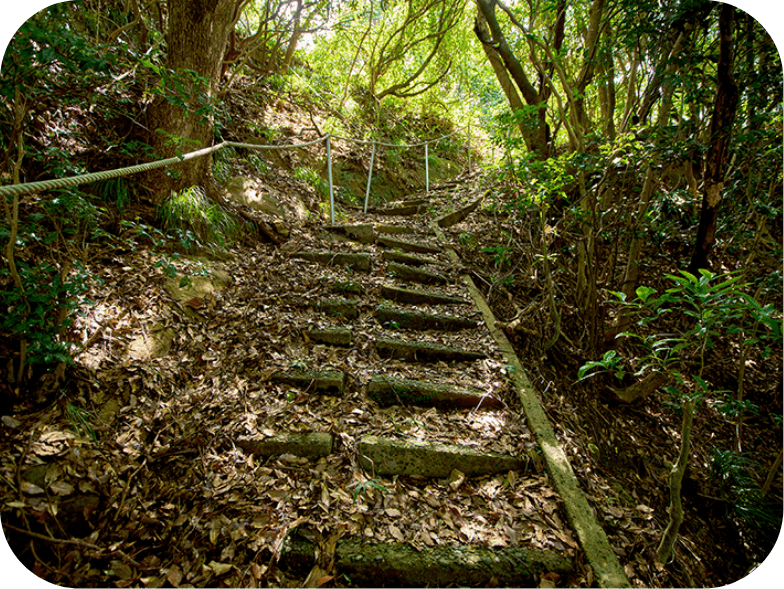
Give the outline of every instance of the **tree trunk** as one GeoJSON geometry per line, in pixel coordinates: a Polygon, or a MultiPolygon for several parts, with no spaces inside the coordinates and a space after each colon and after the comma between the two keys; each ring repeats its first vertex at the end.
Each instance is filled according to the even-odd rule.
{"type": "Polygon", "coordinates": [[[722,4],[719,20],[719,38],[720,50],[717,68],[718,86],[711,123],[709,145],[705,164],[704,189],[700,218],[692,256],[688,271],[696,275],[699,269],[711,267],[708,258],[713,246],[719,206],[721,201],[732,131],[738,100],[738,88],[733,75],[733,45],[735,8],[728,4],[722,4]]]}
{"type": "MultiPolygon", "coordinates": [[[[173,97],[180,99],[188,106],[173,104],[164,97],[159,97],[149,109],[153,131],[152,144],[159,156],[164,158],[211,146],[214,140],[214,117],[209,107],[217,93],[224,54],[232,27],[236,0],[169,0],[167,39],[168,49],[166,68],[183,83],[173,97]],[[205,83],[198,82],[185,74],[186,69],[195,72],[205,83]],[[208,108],[198,111],[206,104],[208,108]]],[[[154,200],[159,202],[171,192],[197,185],[212,189],[211,156],[206,156],[165,171],[149,174],[148,181],[155,189],[154,200]]]]}

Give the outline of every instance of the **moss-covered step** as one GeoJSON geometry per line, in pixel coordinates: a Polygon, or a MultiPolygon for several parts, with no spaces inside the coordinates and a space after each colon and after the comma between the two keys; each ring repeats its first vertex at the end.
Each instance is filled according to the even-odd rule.
{"type": "Polygon", "coordinates": [[[400,204],[372,209],[373,213],[386,216],[412,216],[424,209],[424,206],[415,202],[410,204],[400,204]]]}
{"type": "Polygon", "coordinates": [[[328,455],[332,452],[333,440],[331,434],[324,432],[311,432],[268,437],[264,438],[251,436],[242,436],[236,440],[236,444],[252,454],[260,456],[273,456],[287,454],[308,458],[316,458],[328,455]]]}
{"type": "Polygon", "coordinates": [[[382,253],[382,259],[389,261],[416,266],[425,265],[436,265],[440,263],[437,259],[413,255],[391,250],[387,250],[382,253]]]}
{"type": "Polygon", "coordinates": [[[374,343],[379,356],[390,357],[407,361],[419,362],[436,361],[473,361],[487,357],[486,353],[445,346],[441,344],[426,342],[413,342],[390,338],[376,338],[374,343]]]}
{"type": "Polygon", "coordinates": [[[333,327],[329,328],[315,328],[309,329],[304,332],[307,337],[315,342],[338,346],[350,346],[353,342],[353,335],[350,329],[342,327],[333,327]]]}
{"type": "Polygon", "coordinates": [[[382,285],[379,292],[383,298],[403,303],[414,304],[426,304],[437,305],[442,304],[446,305],[465,304],[470,304],[471,301],[457,297],[424,291],[416,289],[411,289],[386,285],[382,285]]]}
{"type": "Polygon", "coordinates": [[[400,280],[424,284],[441,285],[448,283],[446,278],[439,274],[395,262],[388,262],[387,269],[388,274],[393,277],[400,280]]]}
{"type": "MultiPolygon", "coordinates": [[[[356,587],[373,587],[382,584],[389,587],[441,587],[452,586],[475,587],[539,587],[539,576],[548,572],[564,575],[572,569],[572,562],[556,552],[526,548],[520,546],[493,548],[469,545],[459,546],[442,545],[417,547],[401,542],[368,542],[366,538],[348,537],[337,541],[334,557],[335,574],[346,575],[356,587]]],[[[303,577],[318,563],[318,544],[305,537],[307,530],[292,533],[287,539],[285,552],[280,556],[280,566],[286,570],[303,577]]]]}
{"type": "Polygon", "coordinates": [[[451,213],[445,215],[436,220],[439,227],[444,228],[450,227],[459,223],[463,220],[480,205],[485,196],[482,196],[469,204],[451,213]]]}
{"type": "Polygon", "coordinates": [[[422,253],[439,253],[441,250],[440,246],[434,246],[429,244],[418,242],[413,242],[386,236],[378,236],[377,243],[386,247],[399,249],[405,252],[422,253]]]}
{"type": "Polygon", "coordinates": [[[402,329],[456,331],[478,327],[477,321],[455,316],[424,313],[425,312],[403,309],[399,309],[385,305],[376,308],[375,314],[377,321],[382,325],[402,329]]]}
{"type": "Polygon", "coordinates": [[[278,371],[272,374],[270,378],[271,382],[277,382],[305,389],[313,388],[312,391],[337,396],[344,394],[346,376],[344,372],[329,370],[311,370],[293,369],[286,371],[278,371]]]}
{"type": "Polygon", "coordinates": [[[355,295],[361,295],[363,291],[362,284],[356,280],[350,280],[346,281],[340,281],[333,284],[330,289],[332,292],[344,295],[350,294],[355,295]]]}
{"type": "Polygon", "coordinates": [[[325,265],[332,265],[347,266],[357,271],[366,272],[370,272],[370,254],[366,253],[336,252],[323,251],[315,252],[303,252],[292,253],[292,257],[305,260],[319,263],[325,265]]]}
{"type": "Polygon", "coordinates": [[[507,472],[511,470],[526,470],[528,461],[512,456],[476,450],[463,445],[450,445],[413,439],[401,440],[365,435],[360,439],[359,448],[360,463],[363,468],[382,476],[409,475],[417,475],[430,478],[447,478],[455,468],[467,476],[481,476],[507,472]]]}
{"type": "Polygon", "coordinates": [[[321,299],[314,304],[317,310],[330,316],[342,316],[348,319],[356,319],[358,316],[358,301],[346,299],[321,299]]]}
{"type": "Polygon", "coordinates": [[[411,227],[398,225],[388,224],[378,224],[374,226],[376,234],[411,234],[416,232],[416,229],[411,227]]]}
{"type": "Polygon", "coordinates": [[[487,394],[481,389],[475,387],[459,386],[443,383],[389,377],[382,374],[378,374],[373,376],[367,387],[368,396],[381,406],[388,406],[398,404],[408,405],[431,406],[446,409],[473,408],[502,408],[503,404],[500,400],[487,394]]]}
{"type": "Polygon", "coordinates": [[[345,236],[354,241],[364,244],[369,244],[374,242],[375,236],[374,226],[371,224],[347,224],[343,225],[331,225],[325,228],[329,231],[345,236]]]}

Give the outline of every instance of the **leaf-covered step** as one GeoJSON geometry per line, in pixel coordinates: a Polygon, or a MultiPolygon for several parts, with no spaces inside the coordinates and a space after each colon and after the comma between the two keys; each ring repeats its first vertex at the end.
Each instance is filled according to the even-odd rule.
{"type": "Polygon", "coordinates": [[[459,386],[443,383],[388,377],[382,374],[378,374],[373,376],[367,387],[368,396],[381,406],[386,406],[398,404],[411,405],[432,406],[446,409],[465,408],[500,408],[504,406],[500,400],[487,394],[481,389],[475,387],[459,386]]]}
{"type": "Polygon", "coordinates": [[[293,369],[286,371],[279,371],[272,374],[270,378],[272,382],[277,382],[330,395],[339,396],[343,394],[345,388],[346,374],[340,371],[326,370],[315,370],[293,369]]]}
{"type": "Polygon", "coordinates": [[[340,299],[323,299],[318,301],[317,301],[315,305],[318,310],[330,316],[342,316],[348,319],[356,319],[358,316],[358,300],[340,299]]]}
{"type": "Polygon", "coordinates": [[[457,331],[465,329],[472,329],[477,327],[477,321],[455,316],[425,313],[420,311],[393,308],[386,305],[381,305],[375,310],[375,315],[380,324],[402,329],[428,330],[457,331]]]}
{"type": "Polygon", "coordinates": [[[363,244],[372,244],[375,240],[375,232],[373,224],[347,224],[345,225],[329,225],[326,229],[331,232],[346,236],[350,239],[363,244]]]}
{"type": "Polygon", "coordinates": [[[396,358],[407,361],[421,362],[434,361],[473,361],[486,358],[486,353],[445,346],[441,344],[428,342],[413,342],[391,338],[376,338],[375,347],[379,356],[396,358]]]}
{"type": "Polygon", "coordinates": [[[348,346],[352,344],[353,340],[353,335],[350,329],[342,327],[331,327],[333,328],[310,329],[305,331],[305,335],[310,339],[316,342],[339,346],[348,346]]]}
{"type": "MultiPolygon", "coordinates": [[[[560,553],[517,546],[492,548],[472,545],[458,545],[413,546],[404,542],[371,542],[365,537],[344,537],[337,541],[334,556],[335,571],[348,577],[355,587],[371,587],[383,584],[389,587],[441,587],[452,586],[475,587],[540,587],[540,576],[545,573],[564,574],[572,570],[572,562],[560,553]]],[[[305,538],[306,530],[287,536],[286,549],[280,558],[280,566],[287,570],[296,570],[303,574],[317,565],[320,552],[318,544],[305,538]]]]}
{"type": "Polygon", "coordinates": [[[292,434],[262,438],[251,436],[243,436],[236,440],[236,444],[252,454],[260,456],[273,456],[287,454],[308,458],[316,458],[328,455],[332,452],[333,440],[331,434],[324,432],[313,432],[301,434],[292,434]]]}
{"type": "Polygon", "coordinates": [[[417,305],[418,304],[447,304],[451,305],[458,304],[470,304],[469,300],[438,293],[433,293],[416,289],[411,289],[386,285],[382,285],[380,289],[380,293],[383,298],[399,302],[417,305]]]}
{"type": "Polygon", "coordinates": [[[396,248],[405,252],[422,253],[439,253],[442,249],[438,246],[434,246],[429,244],[418,242],[413,242],[386,236],[379,236],[376,242],[386,247],[396,248]]]}
{"type": "Polygon", "coordinates": [[[374,226],[376,234],[411,234],[417,232],[414,228],[406,226],[389,224],[378,224],[374,226]]]}
{"type": "Polygon", "coordinates": [[[417,475],[432,478],[447,478],[455,468],[467,476],[482,476],[506,472],[510,470],[526,470],[528,462],[513,456],[479,451],[462,445],[450,445],[413,439],[405,440],[390,439],[371,435],[361,437],[359,445],[360,464],[364,468],[381,476],[408,475],[417,475]]]}
{"type": "Polygon", "coordinates": [[[480,205],[485,196],[482,196],[464,207],[441,217],[436,221],[439,227],[444,228],[450,227],[457,224],[463,220],[480,205]]]}
{"type": "Polygon", "coordinates": [[[448,282],[446,278],[439,274],[395,262],[388,262],[387,269],[388,274],[396,279],[424,284],[442,285],[448,282]]]}
{"type": "Polygon", "coordinates": [[[437,259],[413,255],[391,250],[387,250],[382,253],[382,259],[389,261],[416,266],[423,265],[429,265],[440,264],[437,259]]]}
{"type": "Polygon", "coordinates": [[[293,252],[292,257],[315,262],[325,265],[332,265],[347,266],[357,271],[366,272],[370,272],[370,254],[366,253],[336,252],[323,251],[315,252],[293,252]]]}
{"type": "Polygon", "coordinates": [[[425,209],[424,207],[420,202],[414,201],[406,203],[400,203],[378,208],[372,209],[372,213],[388,216],[412,216],[425,209]]]}

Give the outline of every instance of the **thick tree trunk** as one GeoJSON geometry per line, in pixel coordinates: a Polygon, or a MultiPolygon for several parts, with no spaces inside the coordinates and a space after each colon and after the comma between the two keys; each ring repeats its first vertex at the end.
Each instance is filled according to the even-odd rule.
{"type": "MultiPolygon", "coordinates": [[[[168,48],[166,67],[183,83],[177,91],[170,87],[168,92],[176,92],[175,97],[182,99],[187,106],[172,103],[162,96],[151,106],[150,115],[153,131],[152,144],[160,157],[170,157],[212,145],[214,140],[214,118],[209,108],[198,110],[205,105],[210,105],[217,92],[223,58],[233,23],[236,0],[169,0],[167,44],[168,48]],[[186,74],[186,69],[195,72],[204,83],[199,83],[186,74]]],[[[211,156],[196,159],[167,171],[151,174],[148,179],[155,191],[154,200],[159,201],[170,193],[190,186],[199,185],[211,189],[211,156]]]]}
{"type": "Polygon", "coordinates": [[[710,268],[708,257],[713,247],[718,210],[721,202],[731,136],[738,100],[738,88],[733,75],[733,37],[735,8],[728,4],[722,4],[719,20],[719,36],[720,50],[717,68],[718,86],[711,123],[710,140],[706,159],[704,181],[704,190],[699,224],[691,260],[687,270],[695,275],[701,268],[710,268]]]}

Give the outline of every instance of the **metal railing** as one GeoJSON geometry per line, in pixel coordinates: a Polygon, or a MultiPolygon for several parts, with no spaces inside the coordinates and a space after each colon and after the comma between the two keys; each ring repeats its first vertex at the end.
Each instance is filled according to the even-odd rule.
{"type": "MultiPolygon", "coordinates": [[[[375,140],[366,140],[327,134],[315,140],[301,143],[278,145],[260,145],[229,141],[225,141],[217,145],[187,153],[180,156],[117,169],[64,178],[0,186],[0,197],[15,196],[76,186],[129,175],[175,165],[216,152],[226,147],[234,147],[263,150],[297,149],[325,141],[327,164],[331,223],[335,224],[334,209],[334,189],[332,171],[332,162],[331,139],[335,139],[363,144],[372,145],[372,150],[363,211],[367,212],[376,150],[377,146],[395,148],[412,148],[424,146],[425,174],[425,189],[429,193],[429,144],[437,142],[457,134],[457,130],[437,138],[416,143],[391,144],[375,140]]],[[[471,133],[469,124],[467,145],[468,153],[468,170],[471,171],[471,133]]]]}

